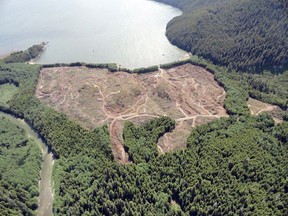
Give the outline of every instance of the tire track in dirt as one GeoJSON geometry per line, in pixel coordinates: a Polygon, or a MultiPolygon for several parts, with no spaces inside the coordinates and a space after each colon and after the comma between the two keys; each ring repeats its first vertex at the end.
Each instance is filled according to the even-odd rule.
{"type": "Polygon", "coordinates": [[[119,163],[124,164],[129,163],[128,155],[125,151],[122,142],[123,142],[120,138],[119,136],[123,129],[123,127],[121,131],[121,125],[119,125],[119,121],[116,120],[118,119],[114,119],[110,124],[109,128],[111,145],[112,145],[112,150],[114,157],[119,163]]]}
{"type": "Polygon", "coordinates": [[[250,113],[253,115],[259,115],[264,112],[266,112],[270,113],[275,123],[275,124],[279,124],[283,122],[282,116],[281,115],[282,111],[280,107],[263,102],[260,101],[255,99],[249,98],[247,102],[248,108],[250,109],[250,113]]]}
{"type": "MultiPolygon", "coordinates": [[[[181,130],[188,132],[193,127],[216,118],[227,116],[226,112],[223,107],[224,98],[226,94],[223,88],[219,87],[213,76],[205,69],[188,64],[166,70],[160,69],[155,72],[135,75],[122,72],[111,73],[104,69],[88,69],[83,67],[43,69],[40,74],[39,81],[36,92],[36,96],[42,101],[49,104],[57,110],[63,112],[81,124],[85,124],[87,129],[91,129],[96,126],[108,124],[113,154],[115,159],[122,164],[129,163],[128,156],[124,149],[122,136],[123,126],[123,122],[128,120],[137,123],[164,115],[174,118],[176,122],[176,127],[175,131],[181,134],[169,133],[162,138],[162,142],[168,141],[168,145],[172,144],[174,135],[183,139],[187,134],[182,134],[181,130]],[[117,98],[127,100],[118,105],[117,98]],[[84,122],[80,119],[89,119],[90,123],[84,122]],[[74,112],[78,110],[77,105],[79,108],[78,114],[74,112]],[[110,102],[116,99],[116,103],[110,102]]],[[[158,143],[159,152],[162,153],[175,149],[171,146],[165,147],[158,143]]]]}

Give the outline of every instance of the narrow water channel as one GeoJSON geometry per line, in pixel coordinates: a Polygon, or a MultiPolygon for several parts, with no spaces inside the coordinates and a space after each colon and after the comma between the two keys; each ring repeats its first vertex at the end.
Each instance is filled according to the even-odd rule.
{"type": "Polygon", "coordinates": [[[53,161],[53,153],[49,152],[48,148],[38,135],[23,119],[17,118],[13,116],[0,111],[0,116],[3,116],[9,119],[20,127],[24,129],[28,137],[34,140],[38,145],[41,149],[43,156],[43,161],[40,174],[39,187],[39,193],[37,215],[40,216],[49,216],[53,215],[52,209],[53,203],[52,177],[53,161]]]}

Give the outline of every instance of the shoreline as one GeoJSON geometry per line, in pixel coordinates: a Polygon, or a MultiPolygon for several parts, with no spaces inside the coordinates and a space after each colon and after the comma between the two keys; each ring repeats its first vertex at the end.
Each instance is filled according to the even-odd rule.
{"type": "Polygon", "coordinates": [[[0,59],[3,59],[11,55],[13,52],[8,52],[10,53],[2,54],[0,55],[0,59]]]}
{"type": "Polygon", "coordinates": [[[42,51],[40,52],[39,53],[35,58],[33,58],[26,62],[25,63],[33,65],[37,63],[37,62],[41,57],[41,56],[46,50],[47,44],[50,42],[48,41],[46,42],[42,42],[41,44],[43,47],[42,51]]]}

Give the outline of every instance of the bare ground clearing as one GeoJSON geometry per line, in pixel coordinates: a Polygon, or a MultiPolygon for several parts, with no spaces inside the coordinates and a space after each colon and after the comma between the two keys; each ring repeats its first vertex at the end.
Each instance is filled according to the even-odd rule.
{"type": "Polygon", "coordinates": [[[122,163],[127,163],[128,159],[123,147],[122,133],[123,129],[123,122],[127,120],[137,124],[141,124],[148,120],[162,115],[171,117],[176,120],[176,128],[172,132],[167,134],[159,140],[158,145],[159,151],[163,153],[176,149],[185,148],[185,142],[190,132],[192,127],[202,124],[223,116],[227,116],[223,103],[226,95],[224,90],[217,83],[214,79],[213,75],[204,69],[190,64],[187,64],[167,70],[159,69],[159,71],[145,74],[131,74],[123,72],[110,72],[105,69],[90,69],[83,67],[70,67],[46,68],[41,71],[39,80],[36,92],[36,96],[44,103],[49,105],[56,110],[64,113],[74,120],[78,122],[85,128],[90,129],[105,124],[109,124],[110,136],[114,156],[116,160],[122,163]]]}
{"type": "Polygon", "coordinates": [[[249,98],[249,99],[247,103],[249,108],[252,115],[258,115],[264,112],[269,112],[272,116],[276,124],[278,124],[282,122],[281,111],[281,109],[277,106],[266,103],[260,101],[255,99],[249,98]]]}

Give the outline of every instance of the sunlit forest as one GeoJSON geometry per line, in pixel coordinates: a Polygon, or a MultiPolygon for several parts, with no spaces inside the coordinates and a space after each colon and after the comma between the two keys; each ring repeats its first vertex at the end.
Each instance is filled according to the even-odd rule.
{"type": "MultiPolygon", "coordinates": [[[[127,122],[125,126],[123,136],[125,145],[132,163],[124,165],[120,165],[115,162],[111,150],[107,126],[88,131],[61,114],[42,104],[34,95],[39,72],[41,67],[37,65],[29,65],[21,63],[0,64],[0,77],[1,83],[10,83],[20,87],[9,102],[1,105],[1,110],[26,119],[45,140],[50,147],[56,159],[53,174],[54,188],[55,192],[54,211],[55,215],[66,215],[70,213],[85,215],[203,215],[211,214],[220,215],[246,214],[267,215],[284,215],[288,213],[286,208],[288,204],[287,157],[288,126],[287,122],[276,125],[269,114],[263,114],[254,117],[250,115],[246,102],[252,89],[270,95],[266,90],[261,88],[248,78],[243,85],[244,79],[239,79],[238,74],[230,73],[227,69],[212,65],[199,58],[192,58],[191,62],[208,68],[228,93],[225,101],[225,105],[230,114],[230,118],[222,118],[211,123],[193,129],[187,141],[187,149],[159,155],[156,146],[157,140],[165,133],[173,129],[175,122],[167,116],[153,120],[140,127],[127,122]]],[[[271,86],[269,78],[262,77],[261,82],[267,84],[275,97],[282,98],[282,93],[272,92],[277,86],[271,86]]],[[[11,188],[9,193],[14,193],[21,197],[21,193],[16,189],[11,188]]],[[[2,203],[10,204],[9,200],[5,199],[2,203]]],[[[283,120],[287,114],[283,112],[283,120]]],[[[24,199],[19,202],[28,203],[24,199]]],[[[35,204],[29,207],[35,209],[35,204]]]]}
{"type": "Polygon", "coordinates": [[[183,15],[175,18],[168,23],[166,35],[171,42],[179,47],[196,55],[209,59],[215,63],[239,70],[249,72],[260,72],[266,69],[278,72],[287,67],[288,63],[288,28],[288,9],[287,2],[282,0],[269,1],[265,0],[243,0],[239,1],[235,0],[212,0],[200,1],[196,0],[192,1],[184,0],[156,0],[178,7],[183,10],[183,15]]]}
{"type": "Polygon", "coordinates": [[[78,62],[67,64],[57,63],[49,65],[25,64],[43,51],[43,45],[35,45],[25,51],[16,52],[5,58],[0,60],[0,112],[0,215],[37,215],[39,188],[38,184],[42,159],[41,152],[35,142],[17,124],[1,114],[5,113],[25,120],[39,135],[52,152],[55,159],[53,169],[53,215],[81,215],[162,216],[248,215],[288,215],[288,69],[288,32],[287,5],[286,1],[246,0],[156,0],[182,9],[184,14],[168,22],[166,35],[172,43],[193,54],[185,60],[133,70],[122,68],[115,64],[89,64],[78,62]],[[174,130],[176,124],[175,120],[166,115],[147,121],[141,125],[125,122],[122,135],[124,148],[129,158],[129,163],[123,164],[117,163],[112,152],[108,124],[89,130],[85,129],[65,115],[40,102],[34,95],[41,69],[49,67],[73,67],[104,68],[112,73],[121,70],[136,76],[140,73],[148,73],[163,68],[172,68],[183,64],[192,64],[204,68],[212,74],[217,82],[226,92],[224,107],[229,116],[220,118],[192,129],[186,143],[187,148],[160,154],[157,148],[157,142],[165,134],[174,130]],[[247,103],[250,97],[279,107],[277,112],[278,123],[269,112],[252,115],[247,103]]]}

